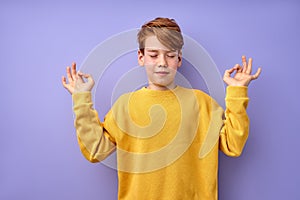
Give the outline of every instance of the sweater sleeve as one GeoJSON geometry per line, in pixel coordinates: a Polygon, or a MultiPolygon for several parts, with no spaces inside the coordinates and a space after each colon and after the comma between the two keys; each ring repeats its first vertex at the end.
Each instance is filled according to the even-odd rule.
{"type": "Polygon", "coordinates": [[[109,155],[116,149],[114,140],[106,130],[104,127],[103,123],[101,123],[98,117],[98,114],[94,108],[93,110],[93,104],[90,92],[82,92],[80,93],[76,93],[72,95],[73,103],[73,109],[75,117],[74,125],[76,129],[77,137],[80,149],[85,158],[91,162],[98,162],[105,159],[109,155]]]}
{"type": "Polygon", "coordinates": [[[249,129],[249,119],[246,110],[249,100],[247,94],[247,87],[240,87],[228,86],[226,96],[226,106],[224,124],[221,130],[220,137],[220,143],[219,141],[220,148],[226,155],[234,157],[240,156],[245,144],[248,137],[249,129]]]}

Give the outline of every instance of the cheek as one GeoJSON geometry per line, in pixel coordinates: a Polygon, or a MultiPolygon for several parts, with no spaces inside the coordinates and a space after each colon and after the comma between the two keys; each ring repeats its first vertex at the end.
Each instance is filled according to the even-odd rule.
{"type": "Polygon", "coordinates": [[[152,58],[145,57],[144,61],[145,65],[150,65],[155,64],[155,60],[151,59],[152,58]]]}
{"type": "Polygon", "coordinates": [[[168,63],[169,67],[173,69],[177,69],[179,65],[179,60],[173,60],[168,63]]]}
{"type": "Polygon", "coordinates": [[[152,74],[154,70],[155,67],[153,67],[154,65],[149,63],[145,63],[144,67],[146,71],[147,74],[150,74],[148,73],[152,74]]]}

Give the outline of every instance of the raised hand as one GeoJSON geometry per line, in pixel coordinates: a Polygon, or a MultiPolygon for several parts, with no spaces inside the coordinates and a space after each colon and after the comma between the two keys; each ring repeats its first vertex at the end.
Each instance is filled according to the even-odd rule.
{"type": "Polygon", "coordinates": [[[80,71],[76,72],[76,64],[74,61],[71,68],[68,66],[66,70],[68,82],[67,84],[66,76],[65,78],[63,75],[62,79],[62,83],[64,87],[65,88],[72,94],[80,92],[91,91],[94,85],[94,81],[91,75],[87,74],[84,74],[81,72],[80,71]],[[86,81],[84,80],[85,78],[86,80],[86,81]]]}
{"type": "Polygon", "coordinates": [[[259,76],[261,72],[261,68],[258,68],[257,72],[253,75],[251,75],[252,71],[252,58],[249,58],[248,63],[245,56],[242,56],[242,67],[240,64],[236,64],[233,68],[226,70],[223,77],[224,82],[229,86],[248,86],[251,81],[257,79],[259,76]],[[231,75],[235,72],[236,72],[232,78],[231,75]]]}

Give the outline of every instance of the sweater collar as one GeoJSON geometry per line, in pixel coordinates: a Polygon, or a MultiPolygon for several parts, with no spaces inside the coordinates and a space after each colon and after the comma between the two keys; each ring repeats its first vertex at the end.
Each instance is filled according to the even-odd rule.
{"type": "Polygon", "coordinates": [[[141,90],[139,90],[147,95],[152,96],[158,96],[163,97],[172,96],[176,95],[174,94],[178,92],[183,88],[181,86],[177,86],[173,89],[167,90],[153,90],[146,87],[141,88],[141,90]]]}

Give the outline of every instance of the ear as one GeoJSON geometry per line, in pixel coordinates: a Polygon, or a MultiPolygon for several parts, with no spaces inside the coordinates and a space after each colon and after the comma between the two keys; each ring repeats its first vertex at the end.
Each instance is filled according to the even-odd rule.
{"type": "Polygon", "coordinates": [[[144,66],[144,53],[140,50],[138,50],[138,63],[140,66],[144,66]]]}
{"type": "Polygon", "coordinates": [[[179,68],[182,64],[182,52],[183,51],[179,50],[178,57],[178,66],[179,68]]]}

